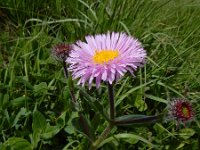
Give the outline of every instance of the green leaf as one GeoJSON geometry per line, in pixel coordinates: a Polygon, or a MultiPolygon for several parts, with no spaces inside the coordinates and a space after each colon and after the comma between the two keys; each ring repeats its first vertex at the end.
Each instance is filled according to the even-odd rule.
{"type": "Polygon", "coordinates": [[[33,89],[35,96],[43,94],[47,94],[48,90],[48,86],[47,86],[46,82],[41,82],[40,84],[36,85],[34,85],[34,91],[33,89]]]}
{"type": "Polygon", "coordinates": [[[86,101],[93,109],[101,114],[104,118],[105,119],[108,121],[110,121],[110,118],[109,120],[108,116],[109,115],[104,112],[104,108],[100,103],[99,101],[89,95],[83,88],[79,87],[77,87],[80,91],[80,93],[86,101]]]}
{"type": "Polygon", "coordinates": [[[33,149],[30,143],[26,140],[22,138],[14,137],[12,137],[8,139],[4,144],[5,147],[7,147],[7,149],[10,148],[13,150],[33,150],[33,149]]]}
{"type": "Polygon", "coordinates": [[[29,82],[27,77],[25,76],[17,76],[16,78],[18,83],[20,83],[24,84],[27,88],[32,90],[33,88],[33,87],[30,82],[29,82]]]}
{"type": "Polygon", "coordinates": [[[145,111],[147,109],[147,105],[143,99],[142,101],[142,95],[138,95],[135,101],[134,106],[141,112],[145,111]]]}
{"type": "Polygon", "coordinates": [[[40,113],[37,109],[35,112],[34,110],[33,116],[33,120],[32,127],[33,131],[32,138],[32,142],[31,142],[34,148],[37,148],[38,143],[41,139],[41,134],[45,132],[47,124],[46,120],[42,113],[40,113]]]}
{"type": "Polygon", "coordinates": [[[69,150],[70,148],[69,147],[73,145],[75,142],[77,145],[80,144],[80,141],[76,140],[74,140],[70,142],[61,150],[69,150]]]}
{"type": "Polygon", "coordinates": [[[152,95],[146,94],[145,95],[146,97],[153,100],[163,103],[167,104],[169,102],[166,100],[152,95]]]}
{"type": "Polygon", "coordinates": [[[152,143],[140,136],[133,134],[127,133],[123,133],[121,134],[113,135],[113,136],[106,139],[97,147],[99,148],[105,144],[113,141],[118,141],[120,139],[124,140],[128,142],[134,143],[134,140],[136,143],[136,139],[137,140],[141,141],[149,145],[149,147],[155,147],[152,143]]]}
{"type": "Polygon", "coordinates": [[[122,86],[120,83],[120,87],[115,95],[115,98],[118,99],[118,98],[122,92],[125,88],[125,84],[126,86],[128,79],[129,81],[129,77],[127,77],[123,82],[122,86]]]}
{"type": "Polygon", "coordinates": [[[9,95],[8,94],[4,94],[0,93],[0,110],[6,109],[9,105],[9,95]]]}
{"type": "Polygon", "coordinates": [[[159,116],[149,116],[137,114],[132,114],[130,115],[126,115],[116,118],[114,123],[117,125],[129,125],[145,123],[150,123],[155,122],[159,120],[159,116]]]}
{"type": "Polygon", "coordinates": [[[34,130],[32,135],[30,136],[31,138],[31,144],[33,145],[34,149],[37,148],[38,142],[39,142],[41,138],[40,139],[41,135],[41,130],[37,129],[38,130],[34,130]]]}
{"type": "Polygon", "coordinates": [[[43,114],[36,110],[35,112],[34,110],[33,117],[33,121],[32,125],[33,131],[36,130],[42,130],[44,133],[47,125],[47,123],[45,117],[44,118],[43,114]]]}
{"type": "Polygon", "coordinates": [[[66,122],[65,120],[66,116],[66,111],[64,112],[60,115],[56,121],[56,125],[60,127],[61,128],[63,128],[65,126],[66,122]]]}
{"type": "Polygon", "coordinates": [[[52,126],[48,125],[46,128],[44,133],[42,133],[41,137],[44,139],[49,139],[56,135],[60,130],[59,126],[52,126]]]}
{"type": "Polygon", "coordinates": [[[182,148],[184,147],[186,143],[180,143],[176,149],[176,150],[180,149],[184,149],[182,148]]]}
{"type": "Polygon", "coordinates": [[[0,150],[7,150],[7,146],[3,145],[5,144],[0,143],[0,150]]]}
{"type": "Polygon", "coordinates": [[[163,126],[162,124],[158,123],[156,123],[153,127],[155,131],[159,134],[163,134],[165,132],[169,133],[167,134],[173,137],[174,138],[176,138],[171,132],[164,127],[163,126]]]}
{"type": "Polygon", "coordinates": [[[74,127],[70,125],[69,125],[64,128],[65,132],[67,132],[69,134],[74,134],[76,132],[74,127]]]}
{"type": "Polygon", "coordinates": [[[11,105],[14,107],[21,107],[25,106],[25,103],[31,99],[25,96],[20,96],[22,97],[19,97],[15,99],[11,100],[11,105]]]}
{"type": "Polygon", "coordinates": [[[12,127],[14,127],[17,123],[19,120],[21,116],[25,116],[26,112],[26,110],[23,106],[17,114],[13,122],[12,127]]]}
{"type": "Polygon", "coordinates": [[[173,88],[165,84],[160,81],[158,81],[157,84],[162,86],[170,90],[178,95],[183,98],[185,97],[179,92],[173,88]]]}
{"type": "Polygon", "coordinates": [[[76,132],[76,130],[72,123],[72,120],[78,117],[78,112],[74,111],[70,114],[70,118],[68,118],[69,120],[68,119],[67,124],[65,128],[64,129],[66,133],[71,134],[75,134],[76,132]]]}
{"type": "Polygon", "coordinates": [[[145,83],[140,85],[140,86],[135,87],[131,89],[125,93],[120,97],[119,98],[116,102],[115,104],[115,108],[116,107],[127,97],[132,93],[135,91],[145,87],[146,86],[150,84],[155,82],[157,80],[152,80],[150,81],[145,83]]]}
{"type": "Polygon", "coordinates": [[[189,139],[189,138],[195,134],[195,130],[194,130],[191,128],[185,128],[180,130],[178,136],[179,134],[179,137],[185,140],[189,139]]]}
{"type": "Polygon", "coordinates": [[[72,123],[75,128],[75,129],[84,135],[91,141],[95,140],[94,139],[93,129],[92,128],[89,123],[89,120],[85,119],[87,118],[81,114],[80,115],[80,116],[76,118],[75,117],[72,121],[72,123]]]}

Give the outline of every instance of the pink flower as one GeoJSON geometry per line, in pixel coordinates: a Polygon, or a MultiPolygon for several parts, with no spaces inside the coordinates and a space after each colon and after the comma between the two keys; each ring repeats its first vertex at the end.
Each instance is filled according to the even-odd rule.
{"type": "Polygon", "coordinates": [[[113,33],[115,32],[105,34],[99,34],[92,36],[90,35],[85,37],[86,42],[78,41],[72,45],[72,50],[67,59],[66,62],[70,64],[69,70],[72,71],[72,75],[73,79],[79,78],[78,84],[84,85],[86,81],[91,86],[93,80],[95,80],[97,88],[99,87],[102,80],[110,83],[111,85],[116,79],[116,81],[121,77],[128,71],[133,74],[133,73],[138,67],[143,65],[145,61],[146,55],[146,51],[142,47],[140,42],[136,39],[130,36],[125,33],[113,33]]]}
{"type": "Polygon", "coordinates": [[[192,108],[192,104],[188,101],[187,101],[184,99],[174,99],[171,103],[170,101],[169,108],[169,114],[177,123],[181,123],[185,124],[187,122],[192,120],[194,115],[193,109],[192,108]]]}

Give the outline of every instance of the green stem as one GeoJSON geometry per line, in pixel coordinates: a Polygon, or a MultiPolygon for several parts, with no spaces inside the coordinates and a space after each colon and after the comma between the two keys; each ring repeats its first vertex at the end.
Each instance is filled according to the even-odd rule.
{"type": "Polygon", "coordinates": [[[71,96],[73,105],[77,104],[76,103],[76,98],[74,93],[73,82],[71,76],[68,75],[67,65],[64,59],[63,62],[64,73],[66,77],[67,80],[68,78],[68,83],[70,95],[71,96]]]}
{"type": "Polygon", "coordinates": [[[79,112],[79,122],[83,129],[84,134],[87,135],[88,138],[92,146],[93,140],[94,138],[89,126],[86,119],[84,117],[82,113],[80,112],[77,100],[75,96],[74,87],[74,85],[71,74],[68,74],[67,65],[65,61],[63,59],[63,65],[64,71],[66,78],[68,81],[69,92],[71,97],[72,101],[73,108],[74,110],[79,112]]]}
{"type": "Polygon", "coordinates": [[[110,118],[111,122],[109,124],[104,130],[100,136],[98,138],[92,145],[90,149],[92,150],[96,150],[98,147],[102,142],[102,141],[106,139],[106,138],[110,133],[111,129],[112,129],[115,117],[115,113],[114,98],[114,94],[113,85],[108,83],[108,94],[109,98],[110,110],[110,118]]]}
{"type": "Polygon", "coordinates": [[[68,77],[68,73],[67,66],[65,60],[63,60],[63,64],[64,72],[67,79],[68,77]]]}
{"type": "Polygon", "coordinates": [[[102,141],[109,135],[111,130],[113,126],[114,125],[109,124],[104,130],[100,136],[98,138],[92,145],[91,148],[91,150],[96,150],[98,148],[99,144],[101,144],[102,141]]]}
{"type": "Polygon", "coordinates": [[[74,86],[73,81],[70,75],[68,78],[68,83],[70,95],[72,99],[73,104],[75,105],[77,101],[75,95],[74,90],[74,86]]]}
{"type": "Polygon", "coordinates": [[[109,84],[108,82],[108,93],[109,97],[110,109],[110,117],[111,121],[114,121],[115,114],[114,101],[114,92],[112,84],[109,84]]]}

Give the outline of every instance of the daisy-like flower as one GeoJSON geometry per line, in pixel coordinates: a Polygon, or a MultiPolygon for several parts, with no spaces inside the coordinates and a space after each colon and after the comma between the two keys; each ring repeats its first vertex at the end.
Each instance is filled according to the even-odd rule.
{"type": "Polygon", "coordinates": [[[96,87],[98,88],[102,80],[110,83],[111,84],[116,81],[121,77],[128,71],[133,74],[133,73],[138,67],[143,65],[145,61],[146,55],[146,51],[142,47],[141,43],[136,39],[130,36],[125,33],[113,33],[115,32],[105,34],[99,34],[92,36],[85,36],[85,42],[79,41],[72,45],[72,50],[69,55],[66,61],[70,64],[69,70],[72,71],[72,75],[73,79],[79,78],[78,84],[84,85],[86,81],[91,86],[93,80],[97,81],[96,82],[96,87]]]}
{"type": "Polygon", "coordinates": [[[53,55],[57,58],[65,61],[66,59],[69,55],[69,53],[71,49],[70,45],[63,43],[62,43],[55,45],[52,49],[52,51],[53,55]]]}
{"type": "Polygon", "coordinates": [[[169,113],[170,117],[174,119],[177,123],[180,123],[185,124],[185,123],[190,121],[192,120],[194,116],[194,112],[192,108],[192,104],[188,101],[184,99],[174,99],[173,101],[169,103],[169,113]]]}

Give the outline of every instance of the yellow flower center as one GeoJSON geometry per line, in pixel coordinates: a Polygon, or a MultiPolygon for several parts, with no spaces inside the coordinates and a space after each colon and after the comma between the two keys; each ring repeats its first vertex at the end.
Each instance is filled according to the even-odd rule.
{"type": "Polygon", "coordinates": [[[94,56],[93,57],[93,61],[98,64],[103,64],[114,59],[115,58],[119,55],[119,52],[116,50],[110,50],[106,49],[98,52],[97,50],[94,56]]]}
{"type": "Polygon", "coordinates": [[[182,107],[182,112],[184,116],[184,117],[188,117],[190,112],[189,111],[187,107],[185,106],[182,107]]]}

